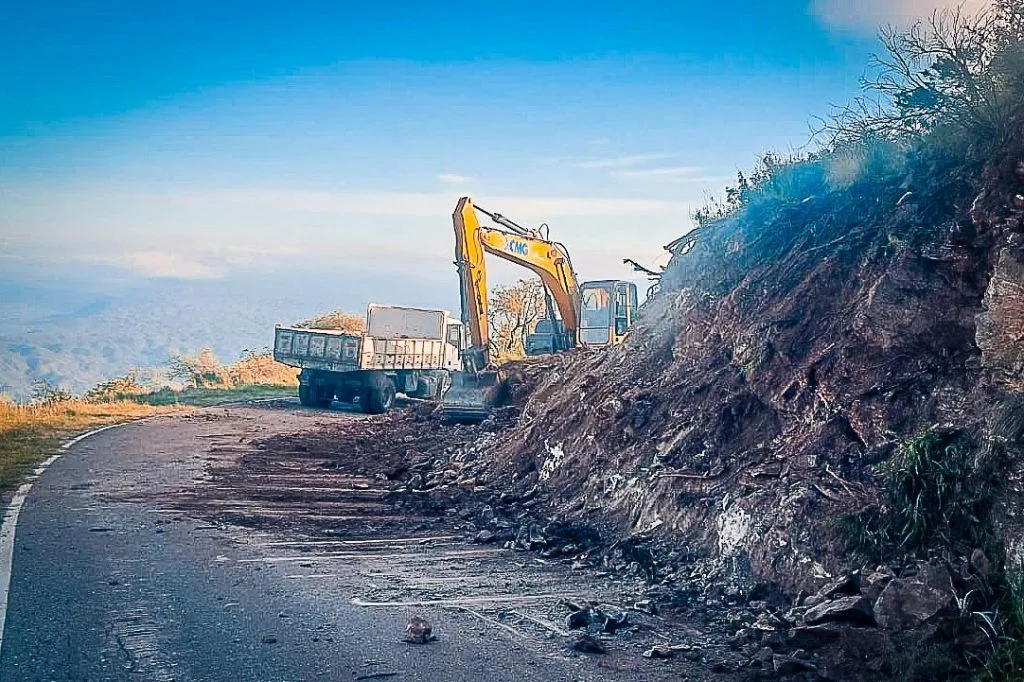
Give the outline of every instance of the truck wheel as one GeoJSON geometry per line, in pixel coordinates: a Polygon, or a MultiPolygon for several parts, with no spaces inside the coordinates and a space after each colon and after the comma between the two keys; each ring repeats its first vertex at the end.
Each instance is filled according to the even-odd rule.
{"type": "Polygon", "coordinates": [[[375,372],[369,376],[368,399],[364,408],[369,414],[383,414],[390,410],[394,402],[396,391],[396,387],[390,378],[383,373],[375,372]]]}
{"type": "Polygon", "coordinates": [[[316,402],[314,394],[314,387],[310,385],[300,385],[298,391],[298,396],[301,405],[308,407],[315,406],[316,402]]]}

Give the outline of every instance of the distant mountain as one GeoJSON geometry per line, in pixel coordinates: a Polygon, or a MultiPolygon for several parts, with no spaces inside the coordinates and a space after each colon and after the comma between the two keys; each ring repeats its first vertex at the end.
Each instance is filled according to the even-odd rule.
{"type": "Polygon", "coordinates": [[[266,275],[247,275],[218,280],[109,280],[68,278],[44,281],[0,280],[0,389],[17,399],[28,398],[33,380],[42,378],[79,394],[102,381],[123,374],[134,367],[161,367],[172,352],[193,352],[209,346],[221,360],[232,361],[244,350],[271,346],[275,323],[290,324],[330,310],[364,311],[369,302],[452,308],[458,304],[454,276],[445,282],[388,273],[358,273],[341,270],[331,272],[282,272],[266,275]]]}

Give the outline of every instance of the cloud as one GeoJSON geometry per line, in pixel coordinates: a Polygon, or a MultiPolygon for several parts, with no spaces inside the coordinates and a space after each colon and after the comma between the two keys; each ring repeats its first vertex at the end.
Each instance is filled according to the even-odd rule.
{"type": "Polygon", "coordinates": [[[442,173],[436,176],[436,178],[439,182],[446,184],[460,185],[468,183],[472,181],[473,177],[452,173],[442,173]]]}
{"type": "Polygon", "coordinates": [[[612,173],[613,176],[621,178],[661,178],[684,179],[691,181],[700,181],[703,179],[698,175],[702,169],[698,167],[684,166],[672,166],[670,167],[660,167],[619,171],[612,173]]]}
{"type": "Polygon", "coordinates": [[[154,278],[195,279],[216,279],[221,277],[222,273],[216,269],[202,262],[177,254],[161,251],[136,251],[114,260],[114,263],[128,268],[145,277],[154,278]]]}
{"type": "Polygon", "coordinates": [[[674,155],[662,153],[651,153],[649,154],[640,154],[598,159],[591,159],[579,161],[574,164],[576,168],[598,170],[608,170],[635,167],[650,161],[659,160],[669,158],[674,155]]]}
{"type": "Polygon", "coordinates": [[[936,10],[956,8],[962,6],[967,13],[975,13],[989,6],[989,0],[812,0],[811,11],[823,23],[831,28],[850,30],[861,32],[874,32],[881,26],[889,24],[908,25],[917,19],[929,17],[936,10]]]}

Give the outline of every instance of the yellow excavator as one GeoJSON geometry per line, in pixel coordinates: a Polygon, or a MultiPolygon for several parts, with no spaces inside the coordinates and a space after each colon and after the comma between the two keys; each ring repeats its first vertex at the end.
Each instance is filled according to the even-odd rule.
{"type": "Polygon", "coordinates": [[[527,355],[539,355],[567,350],[578,346],[597,347],[621,343],[632,329],[638,306],[636,285],[629,281],[607,280],[579,282],[567,249],[560,243],[550,240],[546,227],[528,229],[501,215],[474,205],[469,197],[461,197],[453,214],[456,243],[456,265],[459,273],[463,325],[469,330],[468,346],[462,351],[463,371],[455,373],[442,401],[442,410],[447,418],[458,421],[479,421],[485,418],[500,395],[502,380],[490,356],[485,254],[490,254],[527,268],[539,276],[544,286],[548,317],[540,321],[526,340],[527,355]],[[482,226],[477,213],[488,216],[497,226],[482,226]]]}

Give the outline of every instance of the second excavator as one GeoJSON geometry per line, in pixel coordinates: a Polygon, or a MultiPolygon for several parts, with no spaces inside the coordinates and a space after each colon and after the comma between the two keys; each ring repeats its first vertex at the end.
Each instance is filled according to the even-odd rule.
{"type": "Polygon", "coordinates": [[[526,228],[503,216],[474,205],[470,197],[461,197],[453,214],[463,325],[469,332],[468,346],[462,353],[463,371],[455,373],[441,405],[445,416],[456,421],[480,421],[488,415],[501,394],[502,380],[499,370],[492,362],[489,331],[485,254],[491,254],[529,269],[539,276],[544,286],[548,317],[538,322],[534,331],[526,340],[527,355],[535,355],[564,351],[578,346],[597,347],[621,343],[632,329],[638,306],[636,284],[621,280],[606,280],[579,282],[567,249],[563,244],[551,240],[544,227],[536,229],[526,228]],[[477,213],[488,216],[497,226],[482,226],[477,213]]]}

